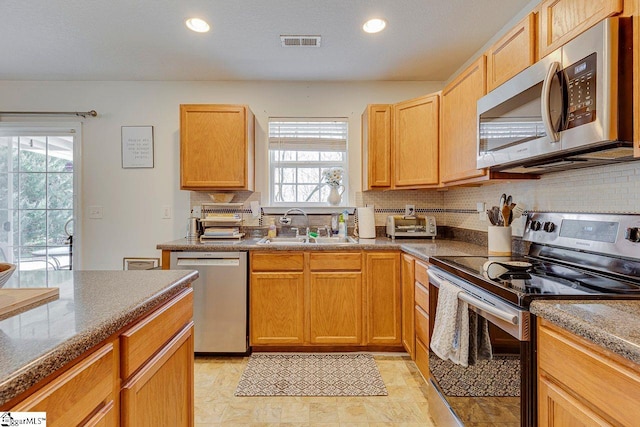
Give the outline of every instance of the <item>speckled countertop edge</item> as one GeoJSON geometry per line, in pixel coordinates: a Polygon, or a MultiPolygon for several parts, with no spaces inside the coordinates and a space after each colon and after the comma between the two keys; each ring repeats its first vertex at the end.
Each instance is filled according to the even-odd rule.
{"type": "Polygon", "coordinates": [[[0,384],[0,405],[4,404],[37,383],[65,366],[90,349],[103,342],[117,332],[160,305],[188,287],[191,282],[197,278],[197,272],[191,272],[182,278],[172,282],[152,296],[143,301],[135,303],[110,319],[70,338],[54,348],[24,366],[3,380],[0,384]]]}
{"type": "Polygon", "coordinates": [[[530,306],[531,313],[594,343],[635,363],[640,364],[640,301],[572,300],[555,301],[545,300],[536,300],[530,306]]]}
{"type": "Polygon", "coordinates": [[[256,243],[259,239],[248,239],[236,241],[214,242],[202,243],[198,241],[192,241],[181,239],[156,245],[158,249],[172,251],[219,251],[223,252],[234,251],[293,251],[297,250],[308,251],[389,250],[401,250],[428,262],[431,256],[482,255],[486,255],[487,251],[486,246],[461,241],[444,239],[403,239],[394,240],[387,238],[378,238],[374,239],[360,239],[357,244],[324,244],[318,245],[314,244],[296,245],[260,245],[256,243]]]}

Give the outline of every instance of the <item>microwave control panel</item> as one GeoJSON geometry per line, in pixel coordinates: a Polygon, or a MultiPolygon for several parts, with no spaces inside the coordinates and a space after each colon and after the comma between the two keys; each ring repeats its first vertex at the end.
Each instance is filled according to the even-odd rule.
{"type": "Polygon", "coordinates": [[[595,121],[596,117],[596,52],[565,68],[564,72],[566,79],[566,83],[568,100],[566,115],[566,129],[572,128],[595,121]]]}

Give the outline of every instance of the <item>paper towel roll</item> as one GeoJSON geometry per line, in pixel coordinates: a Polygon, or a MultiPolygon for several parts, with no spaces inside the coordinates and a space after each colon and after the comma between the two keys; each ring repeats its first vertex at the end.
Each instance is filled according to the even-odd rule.
{"type": "Polygon", "coordinates": [[[358,207],[357,209],[358,221],[359,237],[365,239],[374,238],[376,237],[374,207],[372,206],[365,207],[358,207]]]}

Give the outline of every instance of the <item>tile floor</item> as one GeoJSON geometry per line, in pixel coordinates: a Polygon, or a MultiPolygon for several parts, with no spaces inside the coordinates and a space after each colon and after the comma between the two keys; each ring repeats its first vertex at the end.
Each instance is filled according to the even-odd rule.
{"type": "Polygon", "coordinates": [[[405,355],[374,355],[375,359],[388,392],[388,396],[356,397],[234,397],[235,390],[248,358],[197,357],[195,364],[195,427],[232,426],[324,426],[328,427],[341,426],[357,427],[398,426],[435,426],[429,415],[426,394],[426,384],[414,363],[405,355]]]}

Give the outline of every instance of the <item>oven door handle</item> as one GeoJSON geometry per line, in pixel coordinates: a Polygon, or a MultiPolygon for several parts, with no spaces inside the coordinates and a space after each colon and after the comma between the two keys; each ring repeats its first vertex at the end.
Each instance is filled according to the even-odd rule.
{"type": "MultiPolygon", "coordinates": [[[[518,316],[499,309],[485,302],[466,293],[461,288],[457,298],[466,302],[472,306],[484,311],[494,316],[514,325],[518,325],[518,316]]],[[[427,272],[430,279],[439,288],[444,280],[439,277],[433,272],[428,270],[427,272]]]]}

